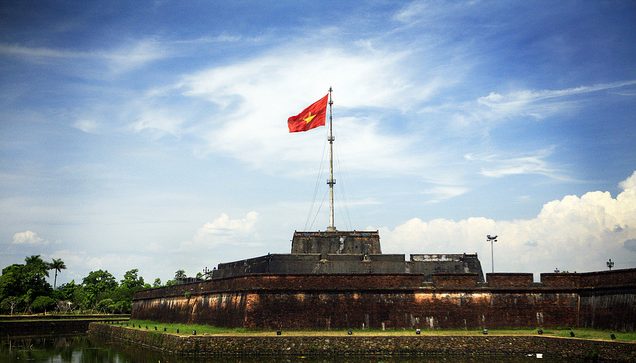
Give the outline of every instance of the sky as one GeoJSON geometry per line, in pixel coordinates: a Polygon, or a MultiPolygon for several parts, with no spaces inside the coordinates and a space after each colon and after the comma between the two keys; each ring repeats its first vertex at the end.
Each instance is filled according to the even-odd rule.
{"type": "Polygon", "coordinates": [[[325,230],[328,225],[326,127],[290,134],[285,121],[333,89],[333,110],[336,226],[339,230],[380,230],[383,253],[478,253],[485,273],[492,269],[487,233],[500,236],[494,247],[494,269],[499,272],[599,271],[611,257],[615,268],[636,268],[636,3],[632,1],[284,1],[0,1],[0,266],[24,262],[25,257],[39,253],[44,259],[61,258],[68,267],[58,277],[58,282],[79,281],[90,271],[104,268],[121,280],[125,271],[136,268],[147,281],[170,279],[179,268],[191,275],[221,263],[273,253],[289,253],[294,230],[325,230]]]}

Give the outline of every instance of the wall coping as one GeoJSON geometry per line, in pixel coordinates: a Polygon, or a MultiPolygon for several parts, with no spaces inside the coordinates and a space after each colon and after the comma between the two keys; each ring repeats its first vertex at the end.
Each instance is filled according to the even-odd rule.
{"type": "MultiPolygon", "coordinates": [[[[612,270],[610,275],[604,272],[603,276],[627,276],[626,281],[609,284],[598,284],[594,286],[581,286],[580,279],[583,274],[579,274],[573,279],[567,273],[563,279],[574,283],[533,283],[525,285],[512,283],[508,286],[500,283],[493,284],[476,282],[476,274],[451,274],[447,273],[433,275],[433,281],[424,281],[420,275],[410,274],[324,274],[305,275],[291,274],[256,274],[203,281],[158,288],[147,289],[136,293],[133,300],[144,300],[165,297],[182,296],[187,293],[191,295],[198,295],[214,293],[243,292],[280,292],[287,291],[310,292],[358,292],[362,291],[379,292],[437,292],[441,293],[452,292],[486,292],[490,291],[521,292],[570,292],[595,291],[636,288],[636,269],[612,270]],[[316,286],[315,282],[328,277],[342,281],[327,287],[316,286]]],[[[586,277],[599,276],[594,273],[585,273],[586,277]]],[[[512,277],[525,275],[512,273],[512,277]]]]}

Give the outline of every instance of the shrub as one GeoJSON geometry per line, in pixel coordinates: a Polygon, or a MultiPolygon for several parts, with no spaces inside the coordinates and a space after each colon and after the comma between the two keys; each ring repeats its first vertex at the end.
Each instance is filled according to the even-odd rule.
{"type": "Polygon", "coordinates": [[[33,312],[45,312],[55,307],[56,303],[55,300],[48,296],[38,296],[33,302],[31,305],[31,308],[33,312]]]}

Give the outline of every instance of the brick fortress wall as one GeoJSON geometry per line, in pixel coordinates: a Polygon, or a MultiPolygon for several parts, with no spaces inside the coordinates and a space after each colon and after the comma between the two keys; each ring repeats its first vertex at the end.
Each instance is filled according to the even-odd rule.
{"type": "Polygon", "coordinates": [[[315,329],[358,328],[416,328],[585,327],[634,331],[636,323],[636,268],[592,273],[541,274],[541,282],[533,282],[532,274],[519,273],[509,274],[503,273],[487,274],[487,283],[479,282],[477,274],[435,274],[430,282],[421,275],[407,274],[363,275],[357,274],[317,275],[279,275],[261,274],[228,278],[147,290],[137,293],[133,303],[133,318],[170,322],[204,323],[221,326],[278,329],[310,328],[315,329]]]}

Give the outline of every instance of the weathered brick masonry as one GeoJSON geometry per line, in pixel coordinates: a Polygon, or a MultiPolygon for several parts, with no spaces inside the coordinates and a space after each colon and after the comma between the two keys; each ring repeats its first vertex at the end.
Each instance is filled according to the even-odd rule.
{"type": "Polygon", "coordinates": [[[89,336],[100,339],[121,341],[126,343],[189,356],[245,356],[254,355],[295,357],[310,355],[328,356],[361,355],[397,355],[420,356],[441,355],[452,361],[452,355],[475,356],[490,356],[491,361],[497,361],[499,357],[523,357],[541,352],[548,361],[591,361],[595,359],[600,361],[633,362],[636,358],[636,344],[623,342],[599,341],[539,336],[430,336],[423,335],[397,336],[364,336],[360,335],[346,336],[291,336],[284,334],[280,336],[230,336],[208,335],[184,336],[132,329],[119,326],[92,323],[89,328],[89,336]]]}
{"type": "Polygon", "coordinates": [[[364,275],[360,274],[300,275],[257,274],[147,290],[137,293],[133,303],[133,318],[170,322],[202,323],[223,326],[275,329],[308,328],[323,329],[355,327],[390,328],[565,327],[590,327],[634,331],[636,323],[636,269],[573,274],[541,274],[541,283],[533,283],[532,274],[487,274],[487,283],[480,283],[477,274],[436,274],[427,282],[422,275],[402,274],[364,275]]]}

